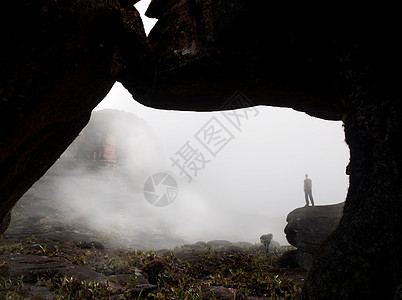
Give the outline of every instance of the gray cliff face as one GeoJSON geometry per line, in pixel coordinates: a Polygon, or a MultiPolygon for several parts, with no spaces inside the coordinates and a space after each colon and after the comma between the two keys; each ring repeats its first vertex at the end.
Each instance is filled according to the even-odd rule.
{"type": "Polygon", "coordinates": [[[288,223],[284,230],[289,243],[303,252],[314,254],[319,247],[337,227],[342,216],[344,203],[340,203],[341,204],[323,206],[305,207],[296,209],[289,213],[286,219],[288,223]]]}

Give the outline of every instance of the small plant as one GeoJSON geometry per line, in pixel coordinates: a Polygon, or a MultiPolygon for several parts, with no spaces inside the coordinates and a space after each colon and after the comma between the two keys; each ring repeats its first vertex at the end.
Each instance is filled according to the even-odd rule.
{"type": "Polygon", "coordinates": [[[46,287],[50,289],[53,288],[53,284],[51,279],[47,279],[47,280],[42,276],[43,277],[38,277],[35,286],[42,286],[46,287]]]}
{"type": "Polygon", "coordinates": [[[111,258],[109,262],[115,267],[118,268],[124,267],[127,263],[124,261],[119,257],[115,256],[116,257],[111,258]]]}
{"type": "Polygon", "coordinates": [[[32,243],[35,238],[35,235],[31,235],[33,236],[27,238],[26,240],[28,243],[32,243]]]}
{"type": "Polygon", "coordinates": [[[72,259],[68,259],[71,257],[66,256],[66,258],[73,262],[74,264],[79,265],[86,265],[88,263],[87,259],[88,258],[84,255],[80,256],[76,256],[72,257],[72,259]]]}
{"type": "Polygon", "coordinates": [[[48,246],[44,245],[43,246],[39,244],[39,246],[43,254],[46,254],[47,247],[48,246]]]}
{"type": "Polygon", "coordinates": [[[77,279],[72,277],[68,277],[64,276],[63,278],[60,278],[60,282],[56,291],[56,293],[64,299],[106,299],[110,298],[111,293],[110,289],[106,286],[104,286],[97,282],[93,281],[80,281],[77,279]]]}
{"type": "Polygon", "coordinates": [[[131,288],[136,286],[138,281],[136,276],[134,277],[132,277],[128,279],[126,286],[127,288],[131,288]]]}
{"type": "Polygon", "coordinates": [[[52,247],[54,247],[54,252],[57,256],[59,254],[60,250],[60,246],[56,244],[52,247]]]}

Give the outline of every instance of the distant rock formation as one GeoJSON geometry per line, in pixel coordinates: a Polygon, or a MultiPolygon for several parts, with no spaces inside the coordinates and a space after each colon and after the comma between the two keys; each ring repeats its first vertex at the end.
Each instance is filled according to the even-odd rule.
{"type": "Polygon", "coordinates": [[[225,240],[210,240],[212,241],[208,241],[207,244],[210,247],[229,247],[233,246],[233,243],[229,241],[225,240]]]}
{"type": "Polygon", "coordinates": [[[268,254],[269,251],[269,247],[273,237],[272,233],[267,234],[263,235],[260,238],[261,243],[263,244],[265,248],[265,252],[268,254]]]}
{"type": "Polygon", "coordinates": [[[308,269],[312,262],[313,256],[321,244],[337,227],[342,216],[344,203],[339,203],[341,204],[332,205],[308,207],[297,208],[288,214],[287,219],[288,223],[284,230],[289,243],[297,248],[299,252],[295,258],[300,266],[305,269],[308,269]]]}
{"type": "Polygon", "coordinates": [[[272,234],[266,234],[260,238],[262,245],[257,244],[253,244],[249,242],[233,242],[226,240],[212,240],[207,242],[201,241],[191,244],[186,244],[182,245],[182,248],[196,250],[213,249],[225,252],[229,251],[234,252],[249,250],[253,249],[258,251],[265,252],[267,255],[272,252],[280,250],[281,246],[278,242],[272,239],[272,234]]]}
{"type": "MultiPolygon", "coordinates": [[[[42,178],[21,198],[20,203],[15,206],[13,214],[9,213],[0,224],[0,236],[10,227],[9,235],[19,236],[32,231],[41,232],[41,227],[54,228],[60,222],[57,216],[68,219],[74,219],[77,226],[86,227],[79,220],[88,220],[92,211],[80,208],[74,205],[76,199],[71,190],[80,190],[81,197],[88,199],[90,194],[95,195],[90,186],[100,186],[103,176],[112,176],[115,180],[108,180],[108,188],[115,191],[120,187],[119,180],[130,182],[129,187],[135,189],[132,177],[141,182],[141,176],[147,177],[147,170],[153,170],[159,166],[162,160],[162,156],[157,137],[150,126],[142,119],[132,113],[113,109],[106,109],[92,112],[90,121],[80,134],[42,178]],[[79,180],[79,186],[75,181],[79,180]],[[13,222],[9,223],[12,217],[13,222]]],[[[114,201],[115,206],[102,212],[106,214],[113,213],[114,209],[119,210],[124,204],[125,198],[115,196],[114,201]]],[[[173,238],[164,236],[159,241],[166,241],[173,238]]],[[[96,197],[96,204],[100,202],[100,192],[96,197]]],[[[139,243],[142,248],[147,243],[139,243]]],[[[100,210],[96,215],[100,218],[100,210]]],[[[143,237],[146,241],[149,237],[143,237]]]]}
{"type": "Polygon", "coordinates": [[[100,161],[108,163],[120,163],[129,159],[133,159],[139,147],[137,146],[142,135],[148,136],[150,141],[154,137],[154,133],[144,120],[131,113],[113,109],[106,109],[92,112],[90,121],[86,127],[81,131],[79,135],[61,156],[63,158],[96,161],[100,161]],[[126,128],[132,128],[128,132],[126,128]]]}

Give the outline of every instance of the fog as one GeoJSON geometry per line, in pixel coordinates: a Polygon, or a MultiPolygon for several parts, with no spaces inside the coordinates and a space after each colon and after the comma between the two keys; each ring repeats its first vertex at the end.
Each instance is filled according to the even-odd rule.
{"type": "MultiPolygon", "coordinates": [[[[220,112],[206,113],[166,111],[147,108],[132,100],[131,96],[118,82],[109,94],[95,110],[114,108],[131,112],[145,121],[154,134],[140,144],[141,153],[154,153],[152,159],[148,158],[143,163],[141,157],[136,158],[137,167],[133,168],[131,176],[136,177],[139,181],[123,184],[119,190],[130,189],[132,195],[125,200],[119,200],[123,208],[120,214],[110,216],[110,208],[96,213],[96,220],[107,219],[110,227],[143,228],[152,232],[166,231],[188,242],[200,240],[225,239],[236,241],[258,242],[259,236],[270,232],[274,234],[274,239],[283,244],[287,244],[283,231],[286,224],[286,215],[292,210],[305,204],[303,189],[304,174],[308,173],[313,182],[313,193],[316,205],[335,204],[345,200],[348,184],[348,178],[345,174],[345,168],[348,163],[349,155],[344,139],[342,123],[322,120],[288,109],[258,106],[253,110],[249,110],[248,119],[242,120],[240,131],[220,112]],[[147,202],[143,193],[144,184],[148,177],[156,172],[163,172],[171,175],[177,180],[178,194],[173,203],[164,207],[154,207],[147,202]],[[219,121],[233,136],[219,151],[215,156],[206,149],[197,137],[200,130],[210,123],[212,118],[219,121]],[[187,168],[192,180],[171,161],[179,158],[178,151],[187,143],[203,155],[207,164],[196,173],[187,168]]],[[[102,207],[102,196],[105,192],[101,190],[100,195],[92,196],[95,205],[102,207]]],[[[110,184],[110,179],[100,179],[99,185],[104,189],[110,184]]]]}

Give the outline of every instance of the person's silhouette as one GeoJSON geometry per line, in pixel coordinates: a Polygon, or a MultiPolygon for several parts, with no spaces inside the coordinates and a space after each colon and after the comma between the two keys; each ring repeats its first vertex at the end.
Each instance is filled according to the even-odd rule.
{"type": "Polygon", "coordinates": [[[312,194],[312,181],[309,177],[308,179],[308,174],[305,174],[304,185],[304,189],[306,205],[304,206],[309,206],[309,200],[310,198],[311,205],[314,206],[314,200],[312,194]]]}

